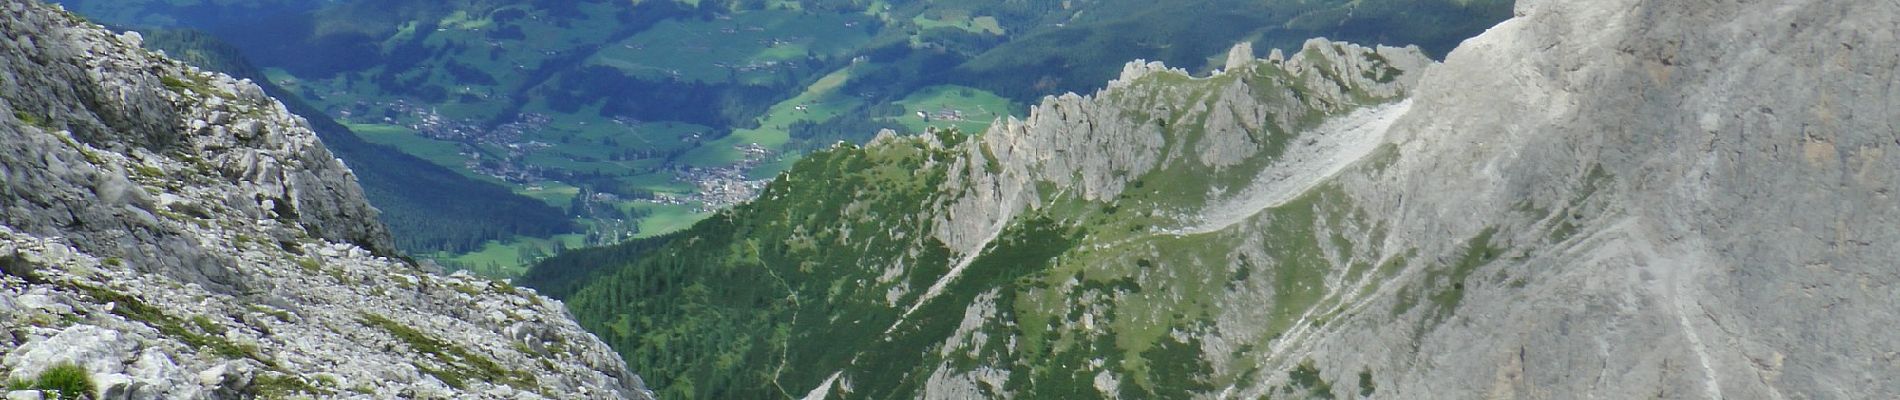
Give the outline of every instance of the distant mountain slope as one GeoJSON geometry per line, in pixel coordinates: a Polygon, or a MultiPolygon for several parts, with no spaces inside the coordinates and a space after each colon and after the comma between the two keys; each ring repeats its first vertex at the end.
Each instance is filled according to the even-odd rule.
{"type": "Polygon", "coordinates": [[[82,370],[93,398],[107,399],[350,398],[648,398],[643,384],[607,346],[580,329],[557,303],[502,283],[473,277],[436,275],[398,258],[396,247],[349,170],[303,121],[251,82],[207,71],[145,51],[138,33],[115,34],[37,1],[0,0],[0,158],[0,376],[9,382],[8,398],[39,398],[39,392],[14,393],[15,383],[53,369],[82,370]]]}
{"type": "Polygon", "coordinates": [[[60,4],[74,11],[106,23],[129,26],[173,28],[200,27],[228,24],[232,22],[307,12],[332,3],[332,0],[61,0],[52,2],[60,4]]]}
{"type": "Polygon", "coordinates": [[[1313,41],[1296,54],[1257,59],[1244,47],[1231,52],[1221,72],[1204,78],[1136,62],[1096,95],[1051,97],[1024,119],[1001,122],[980,136],[943,133],[819,151],[774,181],[757,201],[725,211],[664,243],[614,249],[633,258],[604,262],[600,251],[547,261],[552,282],[581,320],[652,378],[666,398],[788,397],[799,398],[1888,398],[1900,396],[1899,369],[1880,349],[1898,348],[1893,241],[1900,236],[1900,210],[1889,191],[1900,182],[1899,112],[1883,104],[1895,95],[1900,4],[1873,1],[1681,3],[1632,1],[1582,2],[1526,0],[1509,20],[1452,50],[1444,65],[1433,65],[1418,52],[1313,41]]]}
{"type": "Polygon", "coordinates": [[[1042,27],[978,55],[956,67],[954,80],[1028,102],[1045,95],[1092,91],[1116,76],[1118,65],[1133,59],[1157,60],[1189,70],[1211,67],[1209,57],[1219,55],[1231,43],[1246,41],[1258,48],[1296,49],[1306,38],[1323,37],[1361,43],[1421,46],[1429,54],[1439,58],[1464,39],[1472,37],[1508,16],[1512,0],[1448,1],[1375,0],[1369,1],[1315,1],[1188,0],[1126,4],[1111,1],[1097,6],[1105,10],[1079,9],[1077,20],[1063,25],[1042,27]]]}
{"type": "MultiPolygon", "coordinates": [[[[1111,393],[1136,397],[1174,398],[1233,382],[1244,372],[1211,369],[1188,347],[1153,348],[1171,327],[1193,329],[1220,306],[1211,299],[1185,300],[1146,291],[1213,277],[1148,277],[1142,270],[1211,262],[1204,249],[1240,245],[1243,241],[1185,241],[1168,234],[1183,214],[1238,194],[1260,173],[1358,157],[1371,146],[1339,154],[1298,138],[1328,126],[1324,121],[1366,107],[1390,111],[1429,60],[1415,49],[1368,49],[1319,41],[1285,62],[1255,60],[1242,48],[1230,70],[1211,78],[1195,78],[1154,65],[1134,64],[1111,88],[1087,98],[1072,95],[1048,100],[1027,119],[999,125],[980,137],[945,131],[919,138],[886,137],[863,148],[848,146],[817,152],[774,181],[758,201],[715,215],[658,248],[625,249],[635,257],[593,275],[568,274],[586,282],[566,298],[584,325],[598,332],[658,385],[663,397],[720,398],[801,394],[837,376],[849,382],[849,397],[976,396],[953,386],[963,379],[987,379],[991,392],[1034,398],[1092,396],[1091,375],[1058,363],[1099,363],[1132,381],[1111,393]],[[1111,330],[1121,337],[1069,337],[1080,326],[1050,323],[1077,316],[1063,307],[1068,298],[1086,303],[1133,290],[1126,312],[1141,315],[1111,330]]],[[[532,276],[558,275],[577,266],[567,258],[604,262],[595,251],[547,260],[532,276]]],[[[1288,216],[1312,216],[1318,206],[1311,195],[1290,197],[1288,216]]],[[[1279,313],[1301,312],[1319,304],[1281,304],[1279,313]]],[[[1263,273],[1247,279],[1270,283],[1279,275],[1263,273]]],[[[527,282],[561,288],[571,284],[556,280],[527,282]]]]}

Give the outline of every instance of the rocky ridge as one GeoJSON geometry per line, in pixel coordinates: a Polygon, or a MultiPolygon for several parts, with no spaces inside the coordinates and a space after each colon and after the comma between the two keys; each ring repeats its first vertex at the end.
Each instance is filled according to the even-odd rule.
{"type": "Polygon", "coordinates": [[[299,395],[364,398],[646,398],[642,383],[609,348],[574,324],[559,303],[502,283],[461,275],[436,275],[395,257],[390,240],[348,169],[325,149],[305,124],[251,83],[205,72],[139,49],[137,33],[113,34],[56,8],[24,0],[6,0],[0,14],[0,104],[10,112],[0,118],[0,211],[0,327],[0,368],[8,378],[29,378],[51,365],[73,361],[89,370],[105,399],[280,397],[299,395]]]}
{"type": "MultiPolygon", "coordinates": [[[[987,133],[953,144],[931,135],[908,139],[886,136],[866,148],[918,146],[960,156],[926,167],[949,171],[934,206],[919,212],[932,217],[933,237],[955,255],[948,270],[926,288],[911,287],[893,278],[910,275],[902,259],[883,271],[875,282],[895,285],[885,298],[905,312],[884,334],[900,338],[913,319],[940,318],[913,314],[962,284],[963,274],[997,249],[1000,238],[1030,218],[1056,216],[1071,224],[1104,216],[1072,215],[1078,205],[1118,202],[1117,208],[1154,209],[1149,222],[1127,233],[1084,238],[1079,249],[1134,247],[1132,253],[1159,252],[1145,237],[1180,236],[1182,228],[1206,222],[1210,215],[1253,202],[1254,211],[1299,197],[1320,181],[1370,155],[1392,119],[1407,108],[1403,100],[1433,62],[1415,48],[1367,47],[1315,38],[1290,57],[1278,51],[1257,59],[1248,45],[1235,46],[1227,69],[1204,77],[1143,60],[1128,64],[1122,77],[1097,94],[1049,97],[1026,118],[997,121],[987,133]],[[1154,176],[1205,175],[1190,184],[1167,186],[1154,176]],[[1376,131],[1362,122],[1331,128],[1361,111],[1374,116],[1376,131]],[[906,305],[895,300],[916,294],[906,305]]],[[[932,347],[946,363],[917,372],[928,376],[914,395],[926,398],[960,398],[1016,395],[1003,389],[1035,378],[1022,373],[1038,361],[1023,359],[1019,346],[985,345],[999,338],[1020,339],[1001,332],[1014,322],[998,317],[997,289],[976,295],[956,329],[932,347]],[[975,368],[954,367],[959,359],[977,359],[975,368]]],[[[1128,293],[1079,294],[1073,301],[1083,319],[1107,322],[1128,293]]],[[[855,376],[846,370],[812,391],[818,397],[852,392],[855,376]]],[[[1120,395],[1117,384],[1133,371],[1098,364],[1104,393],[1120,395]]],[[[1076,291],[1085,282],[1071,279],[1048,292],[1076,291]]],[[[1093,324],[1072,319],[1064,330],[1095,331],[1093,324]]],[[[1235,299],[1234,305],[1258,303],[1258,299],[1235,299]]],[[[1252,219],[1253,211],[1230,219],[1252,219]]],[[[1245,324],[1261,331],[1258,321],[1245,324]]],[[[1114,262],[1132,263],[1132,256],[1114,262]]]]}
{"type": "MultiPolygon", "coordinates": [[[[1890,191],[1900,177],[1894,110],[1898,5],[1875,2],[1835,2],[1682,4],[1630,1],[1600,2],[1521,1],[1515,18],[1464,44],[1441,65],[1319,40],[1296,54],[1247,63],[1238,47],[1223,73],[1198,79],[1156,64],[1136,63],[1104,93],[1050,98],[1024,121],[1002,121],[953,159],[934,233],[958,261],[910,311],[934,301],[956,301],[963,312],[953,331],[929,346],[925,379],[900,397],[946,398],[1062,396],[1238,398],[1569,398],[1884,398],[1896,396],[1894,355],[1894,251],[1900,210],[1890,191]],[[1037,225],[1056,225],[1038,240],[1074,240],[1076,246],[1020,262],[1036,272],[955,293],[954,282],[990,277],[959,275],[1024,246],[998,237],[1037,225]],[[1341,134],[1372,138],[1368,150],[1298,153],[1341,134]],[[1283,74],[1245,74],[1273,63],[1283,74]],[[1288,172],[1311,165],[1327,165],[1312,175],[1288,172]],[[1304,183],[1275,181],[1277,175],[1300,176],[1304,183]]],[[[866,370],[846,370],[824,381],[814,397],[880,397],[866,370]]],[[[924,324],[921,311],[897,325],[924,324]]]]}
{"type": "MultiPolygon", "coordinates": [[[[1062,193],[1036,193],[1036,182],[1047,183],[1094,202],[1115,199],[1135,179],[1162,168],[1228,170],[1275,147],[1273,135],[1294,135],[1317,125],[1321,117],[1402,98],[1432,61],[1415,47],[1370,47],[1313,38],[1290,60],[1275,48],[1266,59],[1257,59],[1248,43],[1232,48],[1226,70],[1202,78],[1157,62],[1137,60],[1126,65],[1120,77],[1091,97],[1072,94],[1047,98],[1024,119],[1009,118],[998,122],[950,168],[956,172],[946,187],[963,191],[939,224],[936,237],[961,254],[975,252],[1023,207],[1035,208],[1043,195],[1058,196],[1062,193]],[[1185,127],[1195,132],[1164,132],[1168,126],[1185,127]]],[[[1194,205],[1224,198],[1229,188],[1219,187],[1193,200],[1194,205]]],[[[1248,172],[1261,172],[1263,165],[1251,165],[1248,172]]],[[[1272,160],[1278,153],[1256,158],[1272,160]]]]}

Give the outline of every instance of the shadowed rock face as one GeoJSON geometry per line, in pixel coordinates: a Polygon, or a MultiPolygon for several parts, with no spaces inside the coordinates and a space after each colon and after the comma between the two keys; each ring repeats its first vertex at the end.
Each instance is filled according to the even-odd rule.
{"type": "Polygon", "coordinates": [[[140,269],[230,293],[246,291],[250,286],[231,272],[231,259],[192,241],[177,228],[157,223],[162,214],[187,211],[282,221],[285,229],[269,233],[272,240],[294,239],[296,230],[323,239],[357,244],[380,255],[394,255],[393,246],[374,209],[364,202],[353,175],[319,143],[300,119],[288,113],[253,84],[203,72],[140,50],[137,34],[116,35],[76,25],[70,14],[39,12],[22,3],[9,3],[0,30],[17,33],[0,42],[0,100],[11,112],[13,122],[0,130],[8,147],[0,152],[5,188],[0,188],[0,205],[6,209],[0,221],[28,233],[66,239],[87,252],[135,261],[140,269]],[[171,204],[162,193],[143,189],[134,179],[181,181],[194,178],[235,188],[206,204],[171,204]],[[188,160],[188,171],[166,171],[153,158],[188,160]],[[101,152],[127,155],[130,165],[94,162],[101,152]]]}
{"type": "Polygon", "coordinates": [[[392,241],[348,169],[327,151],[305,124],[252,83],[202,71],[142,50],[137,33],[112,34],[55,8],[29,1],[3,0],[0,8],[0,103],[0,198],[0,370],[1,378],[27,378],[52,365],[72,361],[87,369],[106,398],[239,398],[303,395],[388,398],[647,398],[643,383],[603,344],[574,324],[559,303],[501,283],[462,275],[434,276],[394,257],[392,241]]]}

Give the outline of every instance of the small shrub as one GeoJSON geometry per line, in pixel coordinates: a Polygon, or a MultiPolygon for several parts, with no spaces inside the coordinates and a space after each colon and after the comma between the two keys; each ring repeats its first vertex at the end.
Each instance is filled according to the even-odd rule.
{"type": "Polygon", "coordinates": [[[84,368],[72,363],[62,363],[49,368],[38,375],[32,389],[56,392],[63,399],[92,398],[98,398],[89,374],[84,368]]]}
{"type": "Polygon", "coordinates": [[[15,118],[26,124],[46,130],[53,130],[53,125],[46,119],[24,111],[20,111],[16,110],[14,113],[15,118]]]}

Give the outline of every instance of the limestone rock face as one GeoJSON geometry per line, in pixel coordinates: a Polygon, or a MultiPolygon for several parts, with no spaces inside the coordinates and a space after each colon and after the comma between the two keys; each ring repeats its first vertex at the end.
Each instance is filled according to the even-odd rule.
{"type": "Polygon", "coordinates": [[[1291,135],[1310,127],[1307,119],[1401,98],[1433,62],[1415,47],[1366,47],[1314,38],[1291,60],[1255,59],[1250,44],[1237,45],[1231,52],[1227,70],[1205,77],[1195,77],[1186,71],[1139,59],[1126,65],[1121,76],[1100,92],[1087,96],[1072,94],[1045,98],[1026,118],[999,120],[955,167],[950,187],[963,192],[963,199],[949,206],[936,236],[958,253],[975,251],[1023,208],[1035,208],[1042,197],[1070,195],[1093,201],[1112,201],[1138,178],[1167,167],[1224,169],[1234,167],[1265,152],[1274,135],[1291,135]],[[1062,189],[1058,194],[1037,191],[1038,182],[1062,189]],[[1168,133],[1170,127],[1192,127],[1190,132],[1168,133]]]}
{"type": "MultiPolygon", "coordinates": [[[[1889,105],[1899,94],[1900,5],[1880,1],[1683,3],[1620,1],[1519,1],[1517,17],[1466,43],[1423,77],[1411,110],[1390,132],[1400,154],[1388,172],[1343,178],[1363,207],[1393,223],[1393,240],[1375,244],[1455,257],[1459,243],[1436,238],[1470,238],[1488,229],[1504,257],[1470,273],[1458,306],[1438,323],[1424,311],[1400,314],[1398,324],[1376,313],[1327,328],[1300,351],[1343,378],[1368,365],[1380,394],[1400,398],[1567,398],[1891,398],[1900,396],[1892,350],[1900,346],[1890,327],[1900,324],[1896,241],[1900,241],[1900,203],[1891,191],[1900,181],[1900,112],[1889,105]]],[[[1367,308],[1396,308],[1405,297],[1392,295],[1367,308]]],[[[1432,267],[1408,278],[1426,287],[1432,267]]]]}
{"type": "Polygon", "coordinates": [[[10,7],[0,29],[20,33],[0,41],[0,103],[13,112],[0,140],[11,145],[0,151],[0,197],[6,200],[0,222],[37,236],[60,237],[89,253],[126,259],[141,269],[221,291],[236,292],[252,289],[232,271],[232,260],[207,244],[188,241],[179,229],[158,222],[167,213],[206,213],[224,211],[247,220],[271,219],[320,239],[357,244],[380,255],[394,255],[391,241],[348,170],[322,146],[303,123],[251,83],[201,71],[140,51],[137,34],[117,35],[76,26],[70,14],[39,11],[24,3],[10,7]],[[178,196],[144,190],[140,182],[176,181],[193,177],[215,178],[233,188],[203,202],[167,202],[178,196]],[[99,153],[124,154],[125,163],[108,163],[99,153]],[[31,130],[66,133],[57,135],[33,134],[31,130]],[[165,166],[162,158],[170,158],[179,165],[165,166]]]}
{"type": "Polygon", "coordinates": [[[1462,45],[1440,66],[1410,52],[1314,41],[1290,56],[1275,50],[1263,61],[1231,63],[1214,77],[1198,78],[1152,63],[1134,63],[1104,92],[1049,98],[1026,119],[999,122],[956,164],[950,190],[965,195],[949,207],[937,237],[960,254],[983,254],[996,232],[1031,215],[1083,231],[1079,246],[1047,261],[1051,272],[1016,290],[1016,313],[1036,315],[1026,325],[971,301],[963,325],[936,346],[944,363],[927,373],[923,397],[956,398],[981,390],[1029,396],[1056,375],[1068,391],[1086,381],[1102,399],[1165,389],[1163,382],[1190,382],[1178,397],[1229,398],[1900,398],[1897,326],[1900,243],[1900,129],[1900,75],[1900,3],[1871,1],[1730,2],[1524,1],[1517,4],[1517,17],[1462,45]],[[1093,341],[1105,351],[1051,365],[1047,347],[1093,341]],[[1038,336],[1013,336],[1001,350],[966,340],[979,334],[1006,335],[1022,326],[1049,327],[1038,336]],[[1174,345],[1162,355],[1187,362],[1130,368],[1125,357],[1174,345]]]}
{"type": "Polygon", "coordinates": [[[576,326],[559,303],[502,283],[466,276],[436,276],[395,257],[390,238],[347,168],[324,148],[310,128],[251,83],[201,71],[140,49],[137,33],[115,35],[53,7],[22,0],[4,0],[0,10],[0,109],[0,200],[0,340],[0,375],[25,379],[52,365],[71,361],[87,369],[106,398],[148,399],[239,398],[301,395],[374,398],[646,398],[644,385],[609,348],[576,326]]]}

